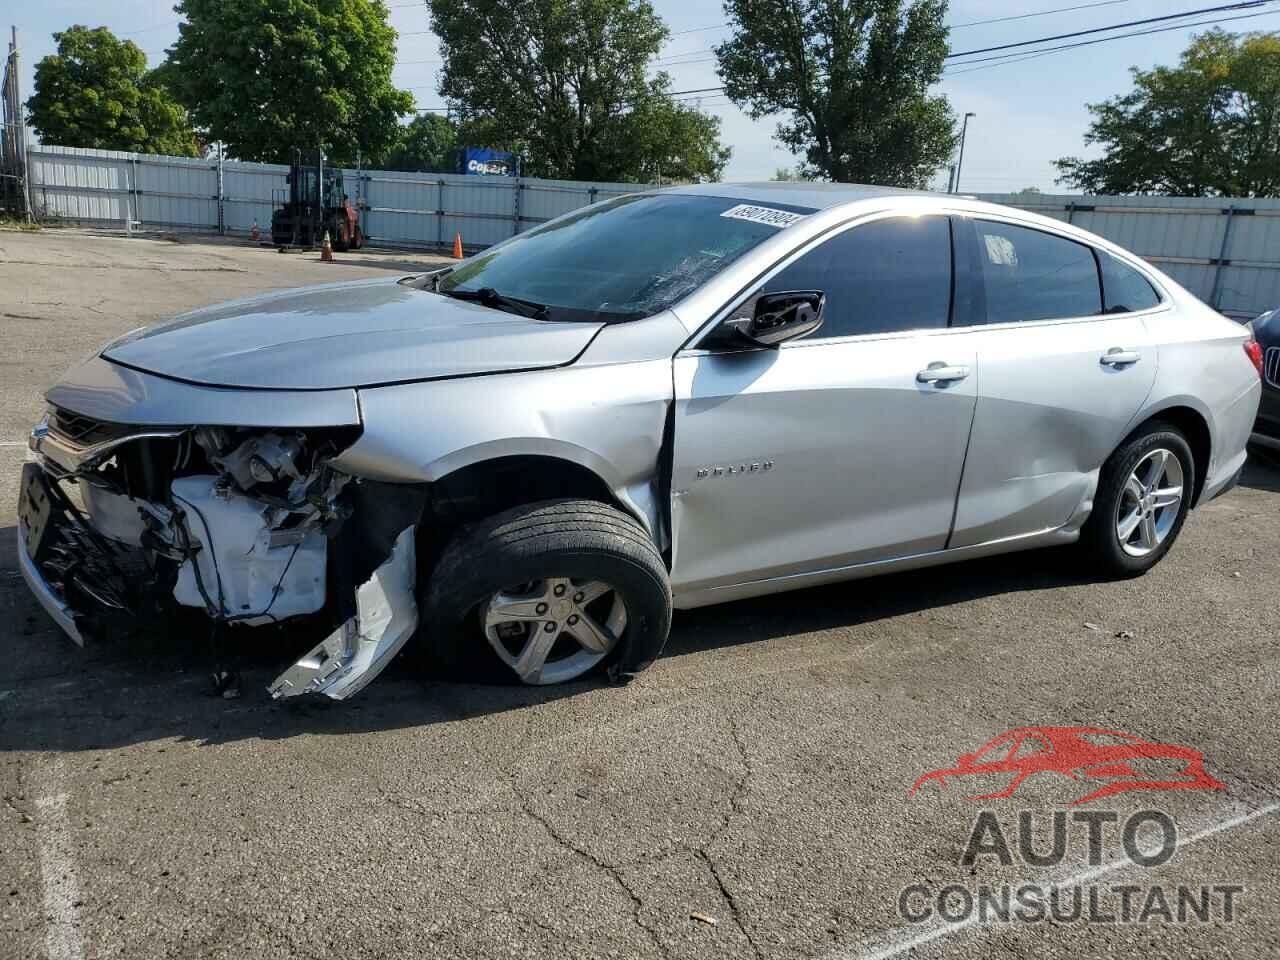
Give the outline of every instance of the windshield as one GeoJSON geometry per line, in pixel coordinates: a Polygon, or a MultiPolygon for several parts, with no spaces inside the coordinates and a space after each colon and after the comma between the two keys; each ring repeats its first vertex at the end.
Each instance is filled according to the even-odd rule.
{"type": "Polygon", "coordinates": [[[440,280],[438,291],[447,295],[471,294],[478,299],[482,290],[544,306],[546,320],[624,321],[657,314],[707,282],[727,266],[812,208],[780,204],[756,205],[729,198],[663,194],[620,198],[588,207],[575,214],[534,229],[455,269],[440,280]]]}

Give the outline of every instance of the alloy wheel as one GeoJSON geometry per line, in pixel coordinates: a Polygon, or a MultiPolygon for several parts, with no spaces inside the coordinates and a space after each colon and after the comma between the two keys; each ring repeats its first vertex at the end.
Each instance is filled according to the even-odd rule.
{"type": "Polygon", "coordinates": [[[1133,557],[1144,557],[1159,548],[1178,519],[1184,494],[1184,473],[1181,460],[1169,449],[1159,448],[1146,454],[1135,466],[1125,485],[1118,502],[1115,526],[1117,536],[1124,552],[1133,557]]]}
{"type": "Polygon", "coordinates": [[[550,578],[518,585],[497,592],[480,607],[480,620],[492,649],[528,685],[546,685],[570,681],[588,672],[610,654],[627,628],[627,608],[619,592],[604,581],[550,578]]]}

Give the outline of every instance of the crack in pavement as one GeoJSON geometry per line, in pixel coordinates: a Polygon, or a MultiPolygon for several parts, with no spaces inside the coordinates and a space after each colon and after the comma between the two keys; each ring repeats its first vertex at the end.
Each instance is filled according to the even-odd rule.
{"type": "Polygon", "coordinates": [[[730,734],[738,753],[743,770],[729,798],[730,809],[724,816],[721,824],[704,843],[691,849],[707,866],[729,908],[734,921],[751,947],[756,957],[761,958],[763,954],[745,920],[744,912],[733,892],[726,886],[718,868],[707,848],[726,832],[734,816],[742,812],[742,800],[754,771],[737,722],[732,716],[728,716],[730,734]]]}
{"type": "Polygon", "coordinates": [[[713,859],[704,849],[695,848],[693,852],[705,863],[719,890],[721,895],[729,907],[732,918],[752,949],[757,958],[763,958],[763,952],[744,921],[743,914],[736,897],[726,885],[713,859]]]}
{"type": "Polygon", "coordinates": [[[728,810],[722,814],[721,821],[701,844],[678,842],[641,857],[613,863],[599,857],[561,833],[549,820],[534,809],[532,799],[521,792],[516,786],[513,773],[511,785],[523,813],[539,824],[556,843],[610,876],[632,901],[634,922],[645,932],[663,957],[671,958],[670,951],[654,929],[640,918],[644,901],[623,878],[621,870],[643,864],[656,864],[675,853],[690,853],[706,865],[736,925],[758,958],[765,956],[748,926],[744,910],[737,897],[727,886],[713,857],[706,849],[722,836],[737,815],[743,811],[742,802],[754,770],[736,721],[728,717],[730,737],[737,751],[742,769],[730,793],[728,810]]]}
{"type": "Polygon", "coordinates": [[[513,781],[512,786],[524,814],[542,827],[549,837],[560,846],[603,871],[625,892],[632,902],[632,919],[639,928],[644,931],[661,956],[670,960],[672,955],[655,930],[642,920],[641,911],[644,905],[643,900],[631,887],[622,876],[619,868],[599,858],[586,849],[579,846],[563,835],[545,818],[534,810],[531,799],[518,791],[513,781]]]}

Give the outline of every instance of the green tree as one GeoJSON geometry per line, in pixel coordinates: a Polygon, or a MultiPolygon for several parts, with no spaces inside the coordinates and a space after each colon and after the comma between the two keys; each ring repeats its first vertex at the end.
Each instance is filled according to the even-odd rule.
{"type": "Polygon", "coordinates": [[[172,86],[210,140],[224,140],[230,154],[244,160],[287,162],[293,147],[322,147],[334,163],[353,164],[359,151],[368,156],[382,155],[398,142],[401,117],[413,110],[413,96],[392,86],[396,32],[387,22],[387,6],[377,0],[181,0],[174,9],[186,19],[179,27],[179,39],[169,52],[172,86]]]}
{"type": "Polygon", "coordinates": [[[814,179],[809,172],[801,164],[794,167],[782,167],[776,168],[775,172],[770,180],[784,182],[800,182],[814,179]]]}
{"type": "Polygon", "coordinates": [[[676,102],[668,96],[669,82],[664,76],[641,100],[631,102],[631,107],[610,130],[606,139],[612,146],[607,162],[600,164],[598,179],[628,182],[718,182],[731,155],[731,148],[722,145],[719,138],[720,118],[676,102]]]}
{"type": "Polygon", "coordinates": [[[950,158],[956,143],[955,120],[945,96],[929,96],[929,88],[939,80],[948,49],[944,0],[725,0],[725,10],[736,33],[715,49],[726,94],[755,119],[778,114],[788,115],[777,127],[777,139],[805,161],[814,174],[834,181],[920,187],[950,158]]]}
{"type": "Polygon", "coordinates": [[[197,142],[183,109],[156,76],[147,72],[145,53],[131,41],[121,41],[104,27],[93,29],[78,24],[54,35],[58,53],[41,58],[35,69],[35,94],[26,102],[30,122],[43,142],[67,146],[183,156],[198,156],[197,142]]]}
{"type": "Polygon", "coordinates": [[[436,114],[422,114],[401,129],[398,142],[384,158],[372,158],[371,163],[392,170],[423,172],[455,172],[453,158],[458,132],[455,124],[447,118],[436,114]]]}
{"type": "Polygon", "coordinates": [[[1090,161],[1071,156],[1057,161],[1061,183],[1092,193],[1197,196],[1275,196],[1280,189],[1280,37],[1275,34],[1232,35],[1218,29],[1195,37],[1176,67],[1157,67],[1149,71],[1132,68],[1134,88],[1128,93],[1088,107],[1094,118],[1085,136],[1086,145],[1099,144],[1104,155],[1090,161]]]}
{"type": "Polygon", "coordinates": [[[465,117],[462,138],[471,145],[512,149],[524,155],[524,171],[532,175],[586,180],[643,181],[661,173],[663,179],[709,180],[719,177],[729,153],[719,142],[719,120],[669,98],[670,76],[661,72],[647,79],[646,66],[669,34],[647,0],[427,0],[444,59],[439,90],[465,117]]]}

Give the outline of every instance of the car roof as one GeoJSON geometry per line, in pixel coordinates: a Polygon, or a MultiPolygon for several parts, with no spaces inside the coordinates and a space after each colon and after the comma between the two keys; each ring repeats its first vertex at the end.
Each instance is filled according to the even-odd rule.
{"type": "Polygon", "coordinates": [[[762,204],[771,202],[822,209],[835,207],[853,202],[891,196],[938,197],[936,193],[872,185],[795,181],[766,181],[741,183],[713,183],[679,186],[663,191],[673,193],[720,197],[762,204]]]}

